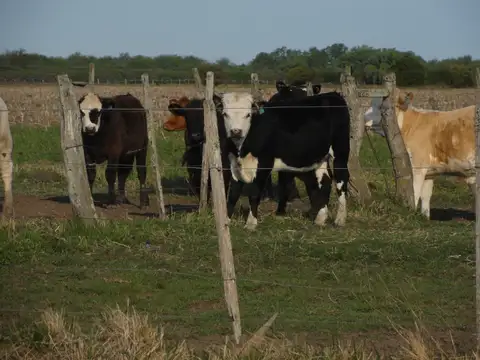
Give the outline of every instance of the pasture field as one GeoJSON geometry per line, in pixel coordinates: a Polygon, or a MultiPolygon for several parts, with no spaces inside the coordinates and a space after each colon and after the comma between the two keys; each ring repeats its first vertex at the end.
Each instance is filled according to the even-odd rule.
{"type": "MultiPolygon", "coordinates": [[[[114,311],[104,318],[101,313],[117,305],[130,314],[130,321],[141,321],[131,313],[131,305],[141,314],[147,313],[151,326],[164,325],[166,342],[185,340],[192,348],[201,349],[213,344],[221,345],[231,328],[224,300],[214,219],[210,213],[200,215],[194,212],[197,199],[186,195],[185,170],[180,165],[183,148],[183,134],[158,131],[157,142],[163,168],[163,183],[169,219],[163,222],[151,216],[157,211],[154,206],[142,212],[138,208],[138,184],[135,171],[127,181],[127,195],[134,204],[104,210],[99,203],[107,192],[103,166],[99,168],[94,193],[98,211],[109,220],[107,226],[91,229],[64,220],[71,217],[59,135],[58,95],[54,86],[0,87],[0,93],[11,110],[14,144],[14,197],[16,224],[0,231],[0,351],[10,352],[13,343],[18,355],[8,352],[9,358],[70,358],[52,345],[52,331],[60,334],[60,321],[44,310],[63,311],[65,319],[76,322],[86,335],[103,326],[104,331],[120,336],[120,316],[125,323],[128,317],[114,311]],[[40,321],[42,317],[50,326],[50,333],[40,321]]],[[[370,206],[362,208],[349,201],[347,224],[342,230],[329,225],[321,230],[302,217],[302,212],[309,206],[303,185],[299,183],[302,199],[291,204],[288,217],[274,217],[275,202],[262,203],[259,226],[253,233],[243,229],[244,214],[239,205],[231,229],[244,334],[253,332],[275,312],[280,313],[272,329],[274,335],[281,335],[298,343],[309,343],[317,351],[332,345],[332,338],[363,343],[367,350],[413,358],[401,349],[407,342],[399,334],[399,328],[415,330],[415,324],[421,324],[438,343],[448,353],[470,353],[475,345],[474,271],[475,267],[473,197],[465,184],[444,177],[436,182],[432,199],[432,221],[399,207],[389,197],[394,187],[388,149],[382,137],[372,134],[373,152],[366,136],[360,157],[376,201],[370,206]]],[[[480,92],[473,90],[414,90],[416,106],[430,107],[436,101],[441,110],[478,103],[480,92]]],[[[151,87],[154,103],[166,109],[167,98],[194,94],[193,88],[151,87]]],[[[98,87],[98,92],[109,94],[126,91],[127,87],[98,87]]],[[[313,358],[290,350],[290,355],[264,355],[271,358],[313,358]]],[[[353,358],[355,351],[350,349],[329,358],[353,358]]],[[[141,88],[131,86],[127,89],[141,98],[141,88]]],[[[156,120],[162,121],[167,112],[156,111],[156,120]]],[[[330,209],[335,210],[336,196],[333,192],[330,209]]],[[[140,324],[140,331],[148,332],[148,326],[140,324]]],[[[413,348],[417,344],[413,340],[407,345],[413,348]]],[[[241,202],[245,207],[248,199],[242,198],[241,202]]],[[[154,182],[149,171],[149,184],[154,182]]],[[[66,347],[67,339],[59,340],[66,347]]]]}

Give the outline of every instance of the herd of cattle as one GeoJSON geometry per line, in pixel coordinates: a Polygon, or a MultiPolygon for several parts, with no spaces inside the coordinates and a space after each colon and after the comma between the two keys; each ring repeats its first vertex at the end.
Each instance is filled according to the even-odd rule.
{"type": "MultiPolygon", "coordinates": [[[[321,92],[321,85],[314,85],[314,94],[309,96],[304,85],[298,83],[289,85],[277,80],[276,87],[277,91],[267,102],[258,94],[243,92],[229,92],[214,95],[228,214],[230,218],[246,184],[250,208],[246,228],[253,229],[257,226],[259,202],[265,198],[277,198],[277,215],[285,214],[288,201],[299,196],[295,181],[296,176],[304,182],[310,202],[309,217],[319,226],[326,225],[331,188],[334,179],[338,201],[338,206],[334,223],[339,226],[345,225],[347,214],[347,194],[349,179],[348,162],[350,151],[350,116],[346,101],[339,92],[321,92]],[[274,195],[271,176],[272,171],[278,172],[278,193],[274,195]],[[333,170],[329,165],[333,159],[333,170]]],[[[394,89],[395,110],[399,127],[412,163],[415,205],[421,200],[421,211],[429,219],[434,176],[444,174],[462,177],[474,190],[475,180],[475,105],[451,111],[434,111],[412,107],[413,94],[394,89]]],[[[107,161],[106,176],[110,203],[119,204],[128,202],[125,193],[125,182],[132,170],[135,160],[140,187],[140,207],[148,206],[149,202],[146,180],[146,165],[148,138],[146,114],[139,100],[129,93],[110,97],[102,97],[90,92],[78,100],[82,123],[82,134],[88,181],[92,189],[96,174],[96,165],[107,161]],[[118,176],[118,193],[115,192],[115,183],[118,176]]],[[[162,125],[166,131],[184,131],[185,150],[182,164],[187,166],[190,186],[198,196],[200,188],[204,139],[203,98],[183,98],[170,100],[168,108],[172,116],[162,125]]],[[[12,158],[12,144],[7,115],[0,118],[0,163],[5,189],[4,212],[11,207],[12,158]]],[[[380,120],[380,108],[374,105],[365,114],[365,125],[367,129],[378,127],[380,120]]],[[[1,100],[0,107],[7,108],[1,100]]]]}

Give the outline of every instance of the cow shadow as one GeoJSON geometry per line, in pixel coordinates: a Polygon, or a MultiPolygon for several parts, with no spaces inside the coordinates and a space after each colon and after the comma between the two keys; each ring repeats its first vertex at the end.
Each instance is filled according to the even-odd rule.
{"type": "Polygon", "coordinates": [[[463,209],[445,208],[432,208],[430,211],[430,219],[434,221],[447,221],[456,220],[475,221],[476,217],[475,212],[463,209]]]}

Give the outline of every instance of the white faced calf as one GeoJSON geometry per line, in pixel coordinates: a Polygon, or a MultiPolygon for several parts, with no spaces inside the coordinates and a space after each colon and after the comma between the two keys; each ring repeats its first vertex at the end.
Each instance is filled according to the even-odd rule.
{"type": "Polygon", "coordinates": [[[92,135],[97,133],[101,125],[101,117],[102,103],[100,98],[96,94],[92,93],[87,93],[79,102],[80,110],[82,121],[82,131],[87,134],[92,135]]]}

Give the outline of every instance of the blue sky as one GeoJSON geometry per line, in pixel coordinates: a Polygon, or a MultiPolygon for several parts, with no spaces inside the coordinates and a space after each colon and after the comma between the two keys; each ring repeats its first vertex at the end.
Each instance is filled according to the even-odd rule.
{"type": "Polygon", "coordinates": [[[211,61],[224,56],[237,63],[250,61],[259,51],[269,52],[278,47],[285,46],[290,48],[307,49],[312,46],[322,48],[336,42],[344,42],[348,47],[364,44],[376,47],[395,47],[400,50],[411,50],[426,59],[452,57],[470,54],[475,58],[480,58],[480,23],[475,17],[480,11],[480,0],[299,0],[295,1],[279,0],[185,0],[179,1],[147,0],[2,0],[0,9],[0,51],[23,48],[30,52],[35,52],[51,56],[66,56],[76,51],[97,56],[102,55],[117,55],[122,52],[152,56],[162,54],[196,55],[211,61]]]}

